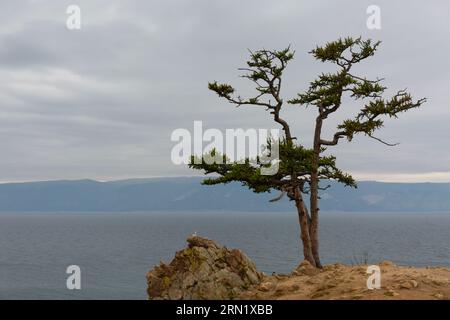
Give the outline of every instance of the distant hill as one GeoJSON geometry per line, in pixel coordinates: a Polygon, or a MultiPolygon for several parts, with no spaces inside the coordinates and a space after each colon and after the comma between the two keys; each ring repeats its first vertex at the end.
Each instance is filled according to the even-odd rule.
{"type": "MultiPolygon", "coordinates": [[[[106,182],[99,182],[90,180],[19,183],[0,184],[0,212],[116,212],[139,211],[200,211],[215,210],[238,211],[293,211],[293,205],[286,200],[273,203],[267,202],[278,194],[255,194],[236,183],[216,186],[201,186],[201,177],[171,178],[138,179],[106,182]]],[[[326,211],[330,210],[337,211],[373,212],[375,211],[414,212],[446,211],[450,213],[450,183],[397,183],[359,182],[357,190],[332,183],[332,187],[322,192],[321,210],[326,211]]]]}

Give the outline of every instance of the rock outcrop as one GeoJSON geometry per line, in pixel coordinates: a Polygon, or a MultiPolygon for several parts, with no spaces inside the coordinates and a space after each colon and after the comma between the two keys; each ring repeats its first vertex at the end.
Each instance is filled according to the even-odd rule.
{"type": "Polygon", "coordinates": [[[168,264],[161,263],[147,274],[148,292],[149,299],[171,299],[175,300],[186,299],[234,299],[251,287],[259,284],[263,278],[263,274],[257,270],[254,264],[242,251],[219,246],[213,241],[197,236],[192,236],[187,239],[188,247],[176,253],[175,258],[168,264]]]}
{"type": "Polygon", "coordinates": [[[280,299],[294,299],[299,300],[322,299],[381,300],[417,299],[422,300],[432,299],[445,300],[450,299],[450,268],[440,267],[415,268],[411,267],[398,266],[389,261],[383,261],[377,264],[381,271],[381,288],[372,290],[367,287],[368,274],[368,265],[349,266],[339,263],[327,265],[322,269],[315,268],[309,262],[304,261],[289,275],[274,274],[270,276],[260,273],[244,253],[239,250],[219,246],[215,242],[201,237],[194,236],[187,239],[188,247],[176,253],[175,257],[170,264],[162,263],[147,274],[148,288],[148,298],[153,299],[216,299],[220,300],[237,299],[261,299],[265,300],[280,299]]]}

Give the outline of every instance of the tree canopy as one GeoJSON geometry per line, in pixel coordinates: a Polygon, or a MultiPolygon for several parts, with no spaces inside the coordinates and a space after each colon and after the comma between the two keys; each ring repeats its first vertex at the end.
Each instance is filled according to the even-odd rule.
{"type": "MultiPolygon", "coordinates": [[[[258,156],[254,159],[248,157],[243,161],[232,161],[219,150],[212,149],[209,154],[192,156],[189,166],[215,176],[206,179],[202,182],[207,185],[235,182],[240,182],[256,193],[280,190],[280,195],[270,201],[280,200],[285,194],[295,202],[299,218],[304,257],[314,266],[320,267],[318,228],[320,180],[334,180],[356,188],[356,183],[352,176],[340,170],[336,165],[336,157],[325,153],[326,149],[338,144],[341,139],[346,138],[349,142],[358,134],[364,135],[390,146],[396,145],[378,138],[374,133],[383,127],[386,118],[396,118],[402,113],[421,106],[425,99],[414,101],[410,93],[405,90],[399,90],[391,97],[385,98],[386,87],[382,85],[383,78],[369,79],[354,73],[353,66],[374,55],[380,43],[369,40],[355,39],[348,37],[318,46],[310,52],[315,59],[336,65],[336,72],[322,73],[311,82],[308,89],[287,101],[288,104],[303,107],[311,106],[316,108],[317,113],[313,129],[313,141],[312,148],[307,148],[292,134],[290,120],[283,117],[281,111],[285,104],[282,95],[282,78],[286,68],[295,55],[289,47],[281,51],[264,49],[254,52],[250,51],[250,57],[246,67],[239,69],[244,72],[243,77],[251,81],[254,85],[256,93],[248,98],[241,97],[231,85],[215,81],[208,84],[208,88],[236,107],[249,106],[264,108],[273,118],[274,122],[281,126],[284,134],[277,142],[278,151],[277,170],[273,175],[263,175],[263,169],[274,164],[262,161],[258,156]],[[322,130],[327,118],[342,108],[344,96],[361,104],[352,117],[337,125],[335,133],[327,139],[322,137],[322,130]],[[309,208],[305,205],[303,198],[306,193],[310,197],[309,208]],[[213,163],[204,159],[220,159],[220,162],[213,163]]],[[[272,153],[273,141],[268,139],[266,149],[272,153]]]]}

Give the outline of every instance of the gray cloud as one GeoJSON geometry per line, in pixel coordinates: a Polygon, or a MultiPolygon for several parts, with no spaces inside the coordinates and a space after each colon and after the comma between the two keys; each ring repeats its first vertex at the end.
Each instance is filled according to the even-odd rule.
{"type": "MultiPolygon", "coordinates": [[[[235,110],[206,90],[207,81],[218,80],[232,83],[244,94],[249,93],[249,85],[239,78],[237,68],[243,66],[247,56],[247,49],[282,48],[290,44],[296,51],[296,57],[286,74],[284,93],[286,99],[305,89],[309,81],[328,67],[315,61],[306,53],[318,44],[346,35],[370,37],[384,41],[378,53],[370,62],[357,69],[362,74],[384,77],[388,86],[398,90],[407,87],[417,98],[427,96],[429,101],[423,108],[405,115],[396,121],[388,121],[381,137],[402,144],[394,149],[360,137],[331,151],[339,157],[339,165],[365,179],[438,180],[450,171],[450,156],[447,125],[450,114],[449,70],[450,30],[447,21],[450,4],[439,2],[423,4],[419,1],[378,1],[382,16],[382,31],[371,31],[366,28],[366,8],[372,1],[244,1],[93,1],[11,1],[0,4],[0,102],[0,181],[76,178],[116,179],[120,178],[194,174],[186,168],[174,166],[170,163],[171,133],[176,128],[192,129],[194,120],[204,120],[204,126],[222,129],[240,127],[274,127],[264,110],[245,108],[235,110]],[[83,25],[81,30],[70,31],[65,28],[66,6],[76,2],[81,8],[83,25]]],[[[307,142],[311,140],[313,112],[289,106],[284,115],[292,120],[296,136],[307,142]]],[[[341,115],[329,121],[326,132],[331,134],[338,121],[352,114],[358,106],[350,102],[341,115]]]]}

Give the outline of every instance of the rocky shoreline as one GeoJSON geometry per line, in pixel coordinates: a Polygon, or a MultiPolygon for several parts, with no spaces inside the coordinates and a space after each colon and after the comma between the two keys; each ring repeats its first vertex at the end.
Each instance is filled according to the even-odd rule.
{"type": "Polygon", "coordinates": [[[296,299],[301,300],[326,299],[373,300],[395,299],[446,300],[450,299],[450,267],[435,267],[419,268],[398,266],[386,260],[378,264],[380,269],[381,285],[380,289],[368,289],[367,284],[368,275],[366,265],[349,266],[341,264],[326,265],[323,269],[316,269],[304,260],[290,275],[267,275],[257,270],[255,265],[241,250],[224,248],[211,240],[196,236],[187,238],[188,247],[178,252],[169,264],[161,263],[147,274],[148,294],[149,299],[195,300],[208,299],[226,300],[231,299],[296,299]]]}

